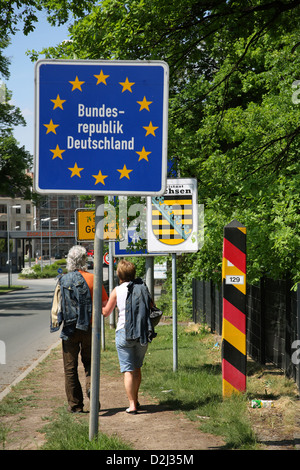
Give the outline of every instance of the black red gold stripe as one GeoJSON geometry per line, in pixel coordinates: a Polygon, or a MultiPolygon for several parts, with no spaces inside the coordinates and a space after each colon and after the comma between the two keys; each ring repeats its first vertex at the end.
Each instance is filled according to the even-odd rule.
{"type": "Polygon", "coordinates": [[[235,392],[239,393],[246,390],[246,228],[235,220],[224,228],[222,275],[223,279],[223,317],[222,340],[222,364],[223,396],[228,396],[235,392]]]}

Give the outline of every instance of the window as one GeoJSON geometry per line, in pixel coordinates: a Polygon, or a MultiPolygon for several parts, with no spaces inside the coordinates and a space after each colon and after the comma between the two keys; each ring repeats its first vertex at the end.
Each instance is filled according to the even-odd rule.
{"type": "Polygon", "coordinates": [[[40,205],[41,208],[45,208],[45,209],[49,207],[49,199],[46,195],[46,197],[43,197],[43,198],[40,205]]]}
{"type": "Polygon", "coordinates": [[[30,214],[31,212],[31,204],[26,204],[26,214],[30,214]]]}
{"type": "Polygon", "coordinates": [[[76,209],[77,207],[77,197],[73,196],[71,199],[71,207],[72,209],[76,209]]]}
{"type": "Polygon", "coordinates": [[[5,204],[0,204],[0,213],[7,213],[7,205],[5,204]]]}

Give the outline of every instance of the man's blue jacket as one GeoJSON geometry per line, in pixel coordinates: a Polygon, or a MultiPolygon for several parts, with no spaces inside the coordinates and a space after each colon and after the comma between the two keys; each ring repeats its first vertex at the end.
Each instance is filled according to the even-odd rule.
{"type": "Polygon", "coordinates": [[[57,300],[52,305],[50,327],[50,332],[56,332],[60,327],[61,323],[64,323],[60,337],[65,340],[66,340],[73,334],[76,329],[87,331],[90,326],[92,314],[92,299],[90,290],[83,276],[77,271],[73,271],[61,276],[57,284],[54,296],[57,300]]]}

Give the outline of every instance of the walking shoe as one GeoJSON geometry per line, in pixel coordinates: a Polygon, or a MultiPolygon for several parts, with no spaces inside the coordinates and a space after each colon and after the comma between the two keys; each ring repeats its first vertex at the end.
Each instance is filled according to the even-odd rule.
{"type": "Polygon", "coordinates": [[[70,408],[67,410],[71,413],[83,413],[83,408],[70,408]]]}
{"type": "MultiPolygon", "coordinates": [[[[90,400],[90,389],[88,389],[87,394],[87,395],[90,400]]],[[[100,401],[99,403],[99,410],[100,412],[101,406],[100,401]]]]}

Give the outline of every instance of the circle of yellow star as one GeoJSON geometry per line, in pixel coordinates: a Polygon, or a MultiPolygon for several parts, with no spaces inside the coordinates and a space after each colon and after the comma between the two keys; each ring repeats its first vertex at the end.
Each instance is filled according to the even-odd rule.
{"type": "Polygon", "coordinates": [[[73,81],[69,81],[73,86],[71,91],[75,91],[73,90],[78,89],[82,92],[81,85],[85,83],[84,81],[79,81],[78,76],[75,77],[77,78],[73,81]]]}
{"type": "Polygon", "coordinates": [[[124,163],[123,169],[119,169],[116,171],[120,172],[121,176],[120,177],[121,180],[124,176],[125,177],[129,179],[129,173],[134,170],[131,170],[127,169],[126,165],[124,163]]]}
{"type": "Polygon", "coordinates": [[[149,106],[151,103],[152,105],[152,101],[147,101],[146,97],[144,96],[143,100],[141,101],[137,101],[138,104],[140,104],[140,108],[139,111],[143,110],[144,109],[148,110],[149,111],[150,111],[149,106]]]}
{"type": "Polygon", "coordinates": [[[56,98],[57,99],[51,99],[51,100],[54,104],[53,110],[59,107],[60,108],[63,110],[63,108],[62,104],[67,101],[66,100],[62,100],[59,95],[59,93],[56,98]]]}
{"type": "Polygon", "coordinates": [[[96,179],[95,184],[95,185],[99,183],[100,181],[104,186],[105,184],[104,179],[108,177],[108,175],[102,175],[101,169],[100,171],[99,169],[98,175],[91,175],[96,179]]]}
{"type": "Polygon", "coordinates": [[[140,155],[138,162],[139,161],[143,159],[146,159],[144,160],[149,161],[148,159],[148,155],[152,152],[147,152],[143,146],[142,151],[136,151],[136,153],[140,155]]]}
{"type": "Polygon", "coordinates": [[[93,75],[97,78],[97,82],[96,85],[97,85],[101,83],[105,83],[103,84],[107,85],[106,81],[106,78],[110,77],[108,76],[110,75],[104,75],[103,71],[101,70],[99,75],[93,75]]]}
{"type": "Polygon", "coordinates": [[[148,126],[143,126],[144,130],[145,128],[147,132],[146,131],[146,136],[149,136],[147,135],[152,134],[155,138],[155,133],[154,131],[159,128],[154,126],[153,127],[151,120],[148,126]]]}
{"type": "Polygon", "coordinates": [[[56,149],[50,149],[50,150],[53,154],[52,160],[53,159],[55,159],[56,157],[60,157],[58,158],[62,159],[62,153],[66,151],[64,150],[59,148],[59,144],[58,146],[57,144],[56,149]]]}
{"type": "Polygon", "coordinates": [[[46,135],[47,134],[51,132],[54,132],[52,133],[56,134],[56,127],[60,126],[59,125],[55,125],[52,120],[52,118],[49,123],[50,124],[44,124],[44,125],[47,129],[46,135]]]}
{"type": "Polygon", "coordinates": [[[71,177],[71,178],[76,175],[80,177],[81,177],[80,172],[84,169],[82,168],[78,168],[77,164],[76,162],[73,168],[67,168],[72,172],[71,177]]]}
{"type": "Polygon", "coordinates": [[[128,78],[127,76],[125,82],[119,82],[119,84],[123,86],[122,93],[127,90],[131,92],[132,92],[131,87],[136,83],[134,82],[129,82],[128,78]]]}

